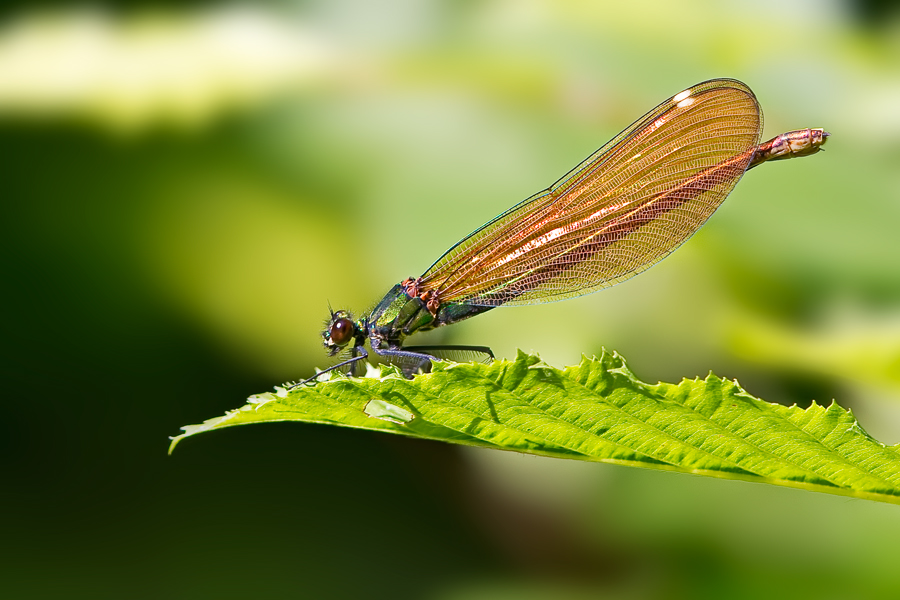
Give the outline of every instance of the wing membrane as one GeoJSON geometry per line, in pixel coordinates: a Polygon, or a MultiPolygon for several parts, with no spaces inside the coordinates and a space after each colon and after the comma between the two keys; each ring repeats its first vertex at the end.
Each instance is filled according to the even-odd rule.
{"type": "Polygon", "coordinates": [[[762,112],[751,90],[739,81],[721,79],[704,82],[668,99],[612,139],[547,190],[521,202],[457,243],[422,276],[421,287],[439,290],[441,301],[486,306],[529,304],[559,300],[592,292],[616,284],[654,265],[690,237],[715,211],[746,170],[762,132],[762,112]]]}

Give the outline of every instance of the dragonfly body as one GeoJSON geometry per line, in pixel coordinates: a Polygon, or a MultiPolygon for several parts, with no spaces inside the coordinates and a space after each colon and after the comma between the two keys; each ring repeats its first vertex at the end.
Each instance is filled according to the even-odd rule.
{"type": "Polygon", "coordinates": [[[402,343],[404,338],[416,332],[424,332],[440,326],[452,324],[495,307],[481,306],[453,302],[441,304],[434,299],[436,295],[433,291],[417,294],[416,280],[410,278],[392,288],[372,312],[368,318],[369,336],[385,342],[389,345],[402,343]]]}
{"type": "Polygon", "coordinates": [[[803,129],[782,134],[764,143],[757,146],[752,160],[746,170],[748,170],[764,162],[772,160],[780,160],[797,157],[807,156],[818,152],[827,139],[829,134],[822,129],[803,129]]]}
{"type": "MultiPolygon", "coordinates": [[[[323,336],[325,346],[333,356],[353,339],[355,352],[360,354],[360,358],[365,357],[364,346],[366,339],[377,353],[398,358],[408,358],[416,367],[427,366],[422,364],[428,360],[421,352],[401,350],[405,337],[415,333],[427,331],[437,327],[451,324],[492,309],[494,306],[477,306],[451,302],[429,308],[429,302],[415,294],[415,281],[410,278],[392,288],[368,315],[354,322],[347,311],[333,312],[323,336]]],[[[492,356],[489,349],[480,347],[455,348],[462,349],[492,356]]]]}
{"type": "MultiPolygon", "coordinates": [[[[819,151],[829,135],[821,129],[806,129],[788,132],[761,144],[762,112],[750,88],[738,81],[725,79],[706,81],[671,97],[620,133],[552,186],[514,206],[454,245],[420,277],[407,279],[393,287],[367,316],[354,321],[347,311],[333,312],[322,335],[325,347],[332,356],[349,346],[352,356],[332,369],[366,358],[366,340],[377,354],[427,368],[434,353],[403,346],[407,336],[457,322],[502,305],[530,304],[566,299],[609,287],[652,266],[688,239],[711,215],[746,171],[768,161],[811,155],[819,151]]],[[[471,348],[489,356],[489,348],[471,348]]]]}

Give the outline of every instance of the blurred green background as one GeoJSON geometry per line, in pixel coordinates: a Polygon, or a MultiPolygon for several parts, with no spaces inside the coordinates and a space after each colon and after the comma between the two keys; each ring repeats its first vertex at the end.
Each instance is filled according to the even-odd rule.
{"type": "Polygon", "coordinates": [[[166,457],[168,435],[242,404],[246,397],[329,364],[318,335],[329,304],[365,312],[397,281],[422,272],[455,241],[513,203],[545,187],[658,102],[703,79],[733,76],[753,87],[766,113],[766,138],[791,128],[824,127],[833,134],[824,155],[765,166],[749,174],[702,231],[663,263],[612,290],[557,304],[494,311],[418,341],[490,345],[500,358],[535,349],[552,365],[565,366],[605,347],[621,351],[639,377],[652,382],[715,374],[738,379],[753,395],[784,403],[837,402],[853,409],[865,429],[888,445],[900,442],[900,15],[889,2],[784,2],[318,1],[195,7],[7,9],[0,22],[0,156],[2,160],[2,345],[4,478],[0,493],[0,593],[7,598],[618,598],[897,597],[899,507],[752,484],[466,449],[337,428],[278,424],[228,430],[188,441],[166,457]]]}

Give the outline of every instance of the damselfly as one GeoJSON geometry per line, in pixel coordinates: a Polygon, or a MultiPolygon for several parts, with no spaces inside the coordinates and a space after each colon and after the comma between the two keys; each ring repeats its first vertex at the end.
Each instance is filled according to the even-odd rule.
{"type": "MultiPolygon", "coordinates": [[[[640,118],[547,189],[512,207],[455,244],[420,277],[406,279],[392,288],[369,314],[356,320],[345,310],[333,311],[322,335],[325,347],[332,357],[349,346],[352,356],[322,373],[366,359],[366,339],[375,353],[390,361],[427,369],[438,351],[433,347],[403,347],[406,336],[454,323],[500,306],[550,302],[582,295],[619,283],[657,263],[694,234],[725,199],[744,172],[764,162],[818,153],[829,134],[822,129],[806,129],[788,132],[759,144],[763,124],[762,111],[752,91],[743,83],[728,78],[703,82],[671,97],[640,118]]],[[[455,346],[450,349],[493,357],[489,348],[455,346]]],[[[319,374],[294,386],[315,380],[319,374]]]]}

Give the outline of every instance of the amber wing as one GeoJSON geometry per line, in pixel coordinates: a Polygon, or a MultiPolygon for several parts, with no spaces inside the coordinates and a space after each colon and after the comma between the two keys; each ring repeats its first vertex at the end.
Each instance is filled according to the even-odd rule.
{"type": "Polygon", "coordinates": [[[521,202],[460,241],[423,274],[419,289],[434,289],[442,301],[484,306],[529,304],[567,299],[614,285],[646,269],[662,259],[698,230],[727,196],[747,168],[762,131],[762,112],[752,91],[740,81],[719,79],[701,83],[671,97],[620,133],[547,190],[521,202]]]}

